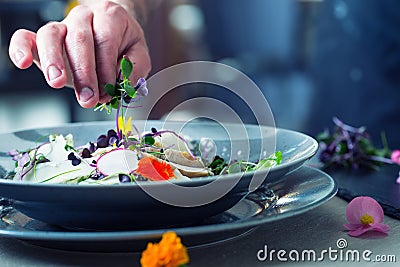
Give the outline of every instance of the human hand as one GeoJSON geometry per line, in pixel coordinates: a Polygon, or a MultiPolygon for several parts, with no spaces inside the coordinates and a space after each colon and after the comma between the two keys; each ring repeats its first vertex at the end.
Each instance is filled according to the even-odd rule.
{"type": "Polygon", "coordinates": [[[12,61],[18,68],[23,69],[29,68],[34,63],[41,69],[48,84],[54,88],[61,88],[67,85],[75,89],[76,97],[81,106],[87,108],[93,107],[99,102],[105,103],[111,99],[104,91],[104,85],[108,83],[114,84],[119,70],[119,63],[123,55],[127,55],[135,64],[135,69],[130,78],[134,81],[141,77],[146,77],[151,69],[151,63],[143,31],[136,19],[120,5],[109,1],[95,1],[90,5],[80,5],[72,9],[66,18],[60,22],[51,22],[41,27],[36,33],[23,29],[16,30],[11,39],[9,49],[9,55],[12,61]]]}

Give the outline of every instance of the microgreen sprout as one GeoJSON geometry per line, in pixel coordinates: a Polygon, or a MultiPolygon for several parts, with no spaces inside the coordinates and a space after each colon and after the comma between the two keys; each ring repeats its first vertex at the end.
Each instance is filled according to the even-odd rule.
{"type": "Polygon", "coordinates": [[[333,121],[335,125],[335,129],[331,134],[328,129],[317,136],[321,150],[319,157],[320,161],[325,164],[326,167],[331,166],[351,167],[357,169],[363,166],[376,169],[383,163],[387,163],[392,164],[393,162],[390,158],[391,154],[391,150],[389,149],[385,135],[382,133],[381,137],[382,139],[383,148],[377,148],[371,143],[370,136],[366,131],[366,127],[360,127],[358,128],[347,125],[334,116],[333,121]]]}
{"type": "Polygon", "coordinates": [[[122,102],[128,103],[138,95],[143,96],[147,95],[148,90],[146,86],[146,81],[144,78],[140,78],[135,86],[132,85],[129,78],[133,71],[134,64],[131,62],[127,56],[123,56],[123,57],[120,63],[120,71],[115,84],[106,84],[104,88],[105,92],[112,97],[110,101],[106,103],[100,103],[96,105],[95,110],[105,110],[109,113],[111,113],[112,109],[116,109],[118,113],[118,111],[121,107],[123,105],[122,102]]]}
{"type": "Polygon", "coordinates": [[[218,156],[216,156],[209,166],[211,170],[215,175],[227,173],[231,174],[233,173],[244,172],[255,171],[270,168],[280,164],[282,161],[282,155],[281,151],[277,151],[269,156],[260,160],[256,163],[240,160],[242,161],[234,161],[229,164],[222,158],[218,156]]]}

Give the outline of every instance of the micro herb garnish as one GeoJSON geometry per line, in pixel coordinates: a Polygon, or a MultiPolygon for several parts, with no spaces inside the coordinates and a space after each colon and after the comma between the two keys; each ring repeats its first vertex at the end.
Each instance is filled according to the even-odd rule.
{"type": "Polygon", "coordinates": [[[320,161],[327,167],[332,166],[350,167],[356,169],[362,167],[366,167],[376,169],[380,167],[384,163],[392,164],[394,162],[390,159],[392,151],[388,147],[387,141],[385,136],[382,132],[381,136],[383,148],[376,148],[372,143],[365,127],[360,127],[358,128],[347,125],[334,116],[333,121],[335,125],[333,132],[326,130],[317,136],[321,150],[319,156],[320,161]]]}
{"type": "Polygon", "coordinates": [[[258,163],[254,163],[246,161],[237,161],[227,164],[223,158],[216,156],[213,161],[209,166],[211,170],[215,175],[220,174],[226,173],[230,174],[234,173],[243,172],[255,171],[259,170],[273,167],[280,164],[282,161],[282,155],[281,151],[277,151],[269,156],[260,160],[258,163]]]}
{"type": "Polygon", "coordinates": [[[110,101],[106,103],[98,103],[95,108],[95,111],[100,110],[101,112],[104,108],[110,114],[113,109],[119,110],[122,104],[122,99],[125,103],[129,104],[130,101],[135,98],[137,94],[137,90],[143,85],[143,78],[139,79],[139,80],[136,86],[132,86],[131,82],[129,78],[133,70],[133,64],[128,57],[124,55],[120,63],[120,71],[115,84],[106,84],[104,89],[107,94],[112,97],[110,101]]]}
{"type": "Polygon", "coordinates": [[[140,78],[134,87],[129,79],[130,75],[132,74],[134,65],[126,55],[124,55],[120,63],[120,71],[115,84],[106,84],[104,88],[105,92],[112,97],[110,101],[106,103],[98,103],[94,110],[98,110],[102,111],[104,109],[109,113],[111,113],[112,109],[116,109],[116,125],[117,141],[122,141],[124,137],[128,142],[128,134],[126,128],[134,128],[140,137],[138,130],[132,123],[129,119],[126,123],[123,115],[122,108],[130,108],[128,105],[131,101],[139,96],[146,96],[148,92],[146,85],[146,81],[144,78],[140,78]],[[119,125],[124,125],[123,129],[119,129],[122,127],[119,125]],[[124,124],[130,124],[126,127],[124,124]],[[122,114],[120,117],[120,113],[122,114]]]}
{"type": "Polygon", "coordinates": [[[275,153],[270,156],[259,161],[259,162],[249,169],[246,170],[257,170],[266,168],[270,168],[274,166],[279,165],[282,161],[282,152],[280,151],[276,151],[275,153]]]}
{"type": "Polygon", "coordinates": [[[64,147],[65,150],[67,151],[71,150],[77,152],[77,151],[73,146],[66,144],[64,147]]]}
{"type": "Polygon", "coordinates": [[[269,156],[260,160],[258,163],[254,163],[245,161],[239,161],[232,164],[228,166],[228,173],[244,172],[253,171],[270,168],[280,164],[282,160],[282,152],[280,151],[276,151],[276,152],[269,156]]]}
{"type": "Polygon", "coordinates": [[[152,146],[155,142],[155,141],[154,137],[149,135],[145,135],[142,139],[142,143],[146,144],[147,145],[152,146]]]}
{"type": "Polygon", "coordinates": [[[218,156],[215,156],[214,160],[213,160],[209,166],[209,167],[214,174],[220,174],[222,171],[227,165],[227,164],[224,159],[218,156]]]}

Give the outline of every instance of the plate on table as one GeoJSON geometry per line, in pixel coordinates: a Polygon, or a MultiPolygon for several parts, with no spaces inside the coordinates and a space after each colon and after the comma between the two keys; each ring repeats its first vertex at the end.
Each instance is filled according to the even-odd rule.
{"type": "MultiPolygon", "coordinates": [[[[226,158],[240,160],[242,155],[248,155],[250,161],[257,161],[260,157],[267,156],[277,150],[282,151],[283,159],[281,164],[270,169],[257,172],[239,173],[194,179],[175,183],[165,182],[156,182],[137,184],[103,185],[99,186],[62,184],[40,184],[0,179],[0,197],[11,199],[15,209],[30,217],[50,224],[63,226],[64,228],[106,230],[137,229],[154,229],[166,227],[180,227],[197,222],[205,218],[218,214],[231,208],[245,197],[258,186],[290,179],[285,176],[303,165],[305,161],[315,154],[318,146],[314,139],[304,134],[293,131],[265,126],[230,124],[221,125],[208,122],[193,122],[183,125],[178,122],[165,124],[161,121],[136,121],[136,126],[140,129],[160,128],[172,129],[195,140],[205,137],[213,139],[218,149],[217,154],[226,158]],[[204,204],[183,206],[155,198],[154,194],[162,194],[170,200],[184,203],[215,194],[219,196],[204,204]],[[185,194],[175,194],[175,188],[208,188],[206,194],[196,191],[197,195],[191,191],[185,194]]],[[[50,134],[74,134],[75,145],[83,145],[114,127],[112,122],[71,123],[58,127],[44,128],[22,131],[0,135],[0,177],[4,177],[13,167],[14,163],[5,152],[15,148],[21,150],[34,147],[37,141],[50,134]]]]}
{"type": "Polygon", "coordinates": [[[107,252],[128,252],[141,251],[145,249],[147,242],[158,240],[165,231],[174,231],[181,237],[184,244],[189,247],[215,243],[234,238],[246,234],[254,228],[263,224],[283,219],[306,212],[326,202],[336,194],[337,190],[336,184],[330,176],[319,170],[305,166],[287,175],[286,179],[271,183],[248,195],[230,209],[220,214],[200,221],[194,224],[181,227],[162,228],[158,229],[119,231],[73,231],[41,222],[30,218],[12,208],[4,211],[0,223],[0,236],[19,239],[40,246],[67,250],[107,252]]]}

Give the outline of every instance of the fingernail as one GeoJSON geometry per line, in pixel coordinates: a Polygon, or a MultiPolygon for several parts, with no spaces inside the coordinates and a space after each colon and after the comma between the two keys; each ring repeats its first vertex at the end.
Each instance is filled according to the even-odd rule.
{"type": "Polygon", "coordinates": [[[85,88],[82,88],[79,95],[80,101],[86,102],[91,98],[93,97],[94,93],[92,89],[87,87],[83,87],[85,88]]]}
{"type": "Polygon", "coordinates": [[[48,74],[49,80],[54,80],[62,75],[62,73],[60,69],[52,65],[50,67],[49,65],[47,72],[48,70],[48,74]]]}
{"type": "Polygon", "coordinates": [[[18,50],[16,53],[15,51],[14,58],[17,64],[18,63],[21,61],[21,60],[25,55],[21,50],[18,50]]]}

